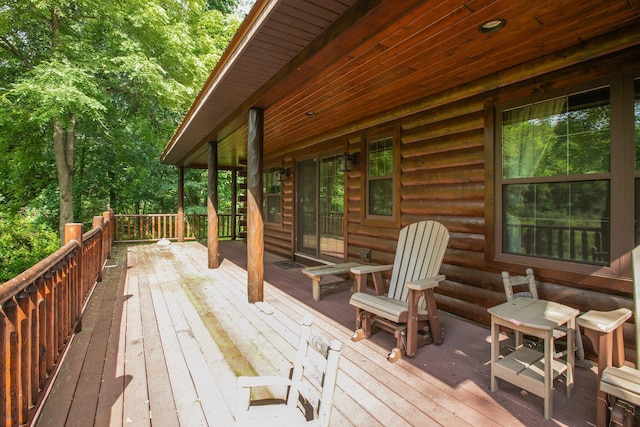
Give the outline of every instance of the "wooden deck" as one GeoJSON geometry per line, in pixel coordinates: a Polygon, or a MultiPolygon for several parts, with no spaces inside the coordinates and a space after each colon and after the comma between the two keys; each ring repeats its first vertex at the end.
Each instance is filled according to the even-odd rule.
{"type": "MultiPolygon", "coordinates": [[[[567,398],[560,383],[554,393],[554,419],[544,421],[542,399],[502,382],[499,392],[490,393],[490,330],[441,312],[444,340],[442,345],[421,347],[416,357],[391,364],[384,358],[396,339],[382,331],[366,342],[350,342],[356,313],[348,303],[349,289],[341,288],[314,301],[311,294],[311,280],[295,267],[286,269],[274,264],[282,260],[265,253],[265,302],[256,306],[246,303],[246,246],[240,242],[222,242],[220,269],[207,270],[207,249],[197,243],[161,245],[117,245],[105,271],[105,278],[93,292],[83,322],[83,330],[74,339],[36,424],[42,426],[232,426],[236,375],[287,374],[294,352],[298,325],[306,312],[315,316],[314,328],[344,343],[332,420],[333,426],[587,426],[595,423],[596,369],[577,368],[574,396],[567,398]]],[[[512,342],[505,338],[504,346],[512,342]]]]}

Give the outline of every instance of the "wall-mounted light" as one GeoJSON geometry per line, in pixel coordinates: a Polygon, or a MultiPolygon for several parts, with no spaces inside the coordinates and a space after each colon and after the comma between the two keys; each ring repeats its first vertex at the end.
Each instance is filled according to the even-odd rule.
{"type": "Polygon", "coordinates": [[[286,180],[289,176],[289,173],[290,169],[288,168],[281,168],[275,172],[275,176],[278,181],[282,182],[286,180]]]}
{"type": "Polygon", "coordinates": [[[503,28],[506,24],[506,19],[500,18],[496,18],[498,19],[493,19],[485,22],[478,27],[478,31],[482,33],[489,33],[497,31],[503,28]]]}
{"type": "Polygon", "coordinates": [[[358,163],[358,153],[348,154],[349,153],[344,153],[341,157],[339,163],[339,171],[342,172],[346,172],[351,170],[353,166],[357,165],[358,163]]]}

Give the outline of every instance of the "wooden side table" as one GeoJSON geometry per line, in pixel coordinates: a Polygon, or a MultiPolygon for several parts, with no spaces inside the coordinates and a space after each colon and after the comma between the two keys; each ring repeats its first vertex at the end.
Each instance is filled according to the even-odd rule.
{"type": "Polygon", "coordinates": [[[553,329],[566,324],[568,329],[567,334],[567,348],[574,348],[575,340],[576,317],[580,314],[578,310],[558,303],[542,300],[519,298],[488,309],[491,316],[491,389],[494,393],[498,388],[498,378],[505,380],[544,399],[544,418],[550,419],[553,412],[553,379],[566,372],[566,392],[570,397],[574,383],[573,372],[575,364],[575,352],[568,351],[564,360],[553,358],[553,329]],[[500,325],[513,329],[515,332],[538,337],[544,340],[544,353],[522,346],[503,358],[499,358],[499,329],[500,325]]]}

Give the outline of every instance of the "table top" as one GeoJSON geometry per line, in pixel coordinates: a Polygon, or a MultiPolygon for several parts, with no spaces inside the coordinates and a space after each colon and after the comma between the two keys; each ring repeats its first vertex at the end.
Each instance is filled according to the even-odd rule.
{"type": "Polygon", "coordinates": [[[512,324],[516,327],[521,326],[544,330],[551,330],[566,323],[580,314],[578,310],[556,302],[529,298],[516,298],[499,305],[489,308],[488,311],[491,315],[508,322],[512,324]]]}

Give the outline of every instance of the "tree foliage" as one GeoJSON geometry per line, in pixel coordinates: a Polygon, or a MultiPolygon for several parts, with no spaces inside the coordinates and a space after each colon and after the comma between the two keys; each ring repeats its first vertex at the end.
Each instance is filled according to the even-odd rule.
{"type": "Polygon", "coordinates": [[[0,284],[11,279],[21,272],[26,270],[55,251],[58,247],[57,235],[41,222],[37,215],[24,211],[12,217],[0,212],[0,284]]]}
{"type": "Polygon", "coordinates": [[[111,2],[95,0],[0,0],[0,161],[9,166],[7,173],[0,175],[0,209],[13,215],[26,206],[34,207],[49,220],[59,219],[59,231],[69,221],[90,222],[91,217],[110,207],[121,213],[176,211],[176,174],[174,168],[160,165],[158,160],[163,148],[237,28],[239,20],[228,14],[236,4],[236,0],[131,0],[111,2]]]}

